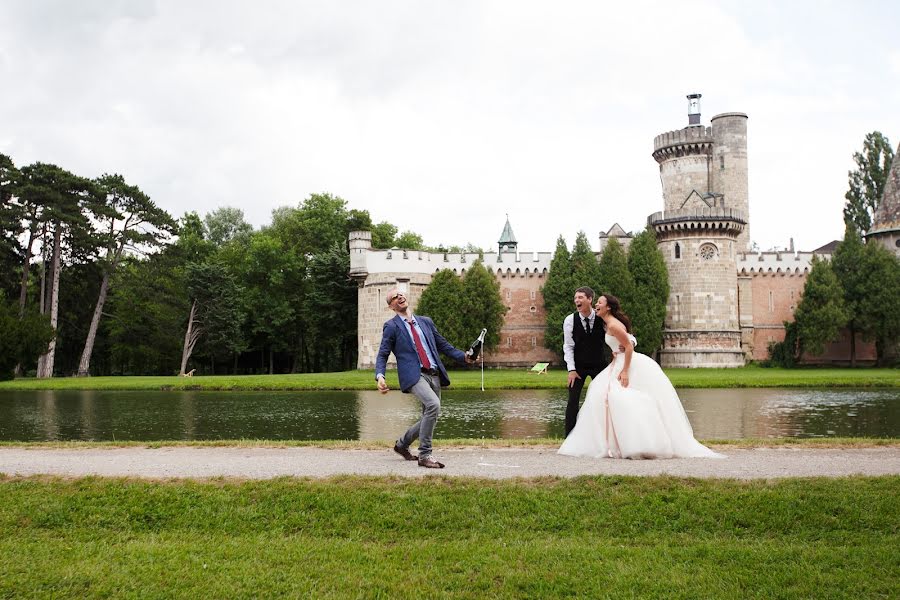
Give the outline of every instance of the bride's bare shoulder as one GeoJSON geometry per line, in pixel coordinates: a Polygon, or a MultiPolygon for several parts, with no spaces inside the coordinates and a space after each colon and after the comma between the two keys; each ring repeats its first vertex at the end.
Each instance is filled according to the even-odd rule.
{"type": "Polygon", "coordinates": [[[607,324],[607,332],[613,335],[616,335],[620,333],[627,333],[625,327],[623,323],[617,319],[611,318],[607,324]]]}

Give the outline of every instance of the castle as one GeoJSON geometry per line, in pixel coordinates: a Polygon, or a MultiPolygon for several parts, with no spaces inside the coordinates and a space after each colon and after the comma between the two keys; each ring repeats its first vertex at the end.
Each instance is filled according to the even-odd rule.
{"type": "MultiPolygon", "coordinates": [[[[700,94],[689,95],[688,127],[656,135],[652,155],[659,165],[664,204],[663,210],[647,217],[668,268],[670,291],[659,359],[662,367],[735,367],[767,358],[769,344],[784,339],[784,321],[791,320],[814,255],[829,259],[834,243],[810,252],[750,252],[747,138],[747,114],[734,112],[715,115],[707,128],[700,123],[700,94]]],[[[384,299],[387,291],[395,286],[406,293],[413,308],[435,272],[448,268],[461,275],[479,254],[438,253],[396,249],[372,250],[370,231],[350,232],[350,274],[358,283],[358,368],[373,368],[384,321],[391,316],[384,299]]],[[[508,217],[495,252],[484,252],[483,263],[499,279],[501,296],[509,308],[502,330],[499,347],[485,356],[486,363],[495,366],[530,366],[537,362],[559,362],[558,354],[544,348],[545,313],[541,293],[552,259],[552,252],[520,253],[508,217]]],[[[881,236],[899,245],[897,200],[892,208],[881,207],[890,222],[881,236]]],[[[611,237],[627,246],[631,239],[618,224],[599,236],[599,254],[611,237]]],[[[825,362],[845,359],[847,340],[839,340],[818,359],[825,362]]],[[[857,342],[857,358],[864,361],[874,359],[874,348],[857,342]]]]}

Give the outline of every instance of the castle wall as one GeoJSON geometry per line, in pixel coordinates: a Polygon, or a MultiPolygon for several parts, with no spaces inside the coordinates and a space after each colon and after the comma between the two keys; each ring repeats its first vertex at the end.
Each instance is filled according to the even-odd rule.
{"type": "MultiPolygon", "coordinates": [[[[438,270],[449,269],[462,276],[468,267],[479,258],[479,254],[451,254],[396,250],[376,250],[365,248],[362,242],[357,249],[351,246],[351,273],[360,283],[358,294],[358,369],[374,369],[384,322],[394,315],[386,303],[386,293],[396,286],[406,293],[411,307],[415,311],[422,293],[438,270]]],[[[553,253],[484,253],[483,263],[499,280],[501,297],[509,309],[500,333],[500,347],[494,352],[485,354],[485,364],[489,366],[530,366],[537,362],[552,362],[556,360],[555,354],[543,347],[546,312],[540,290],[545,280],[553,253]]],[[[388,364],[394,364],[391,356],[388,364]]]]}

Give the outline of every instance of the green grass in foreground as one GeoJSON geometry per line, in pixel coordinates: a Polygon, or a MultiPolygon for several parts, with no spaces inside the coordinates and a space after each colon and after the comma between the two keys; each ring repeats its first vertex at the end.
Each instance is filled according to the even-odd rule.
{"type": "MultiPolygon", "coordinates": [[[[370,370],[357,370],[347,372],[286,375],[202,376],[184,378],[175,376],[167,377],[108,377],[35,379],[31,378],[0,382],[0,390],[181,390],[185,389],[232,390],[375,390],[374,373],[370,370]]],[[[798,387],[900,387],[900,369],[828,369],[824,368],[790,369],[763,368],[751,366],[737,369],[669,369],[665,371],[676,387],[687,388],[798,387]]],[[[565,387],[566,371],[556,370],[544,375],[531,374],[526,369],[492,369],[484,372],[485,389],[560,389],[565,387]]],[[[461,390],[481,389],[481,372],[477,369],[451,371],[453,389],[461,390]]],[[[388,383],[393,389],[397,388],[396,371],[388,371],[388,383]]]]}
{"type": "Polygon", "coordinates": [[[356,597],[560,598],[564,597],[789,598],[884,598],[900,596],[900,510],[898,477],[784,480],[750,482],[611,477],[506,481],[463,480],[432,477],[423,480],[347,477],[322,481],[289,479],[235,483],[226,481],[157,483],[135,480],[0,478],[0,597],[171,597],[175,598],[356,597]]]}

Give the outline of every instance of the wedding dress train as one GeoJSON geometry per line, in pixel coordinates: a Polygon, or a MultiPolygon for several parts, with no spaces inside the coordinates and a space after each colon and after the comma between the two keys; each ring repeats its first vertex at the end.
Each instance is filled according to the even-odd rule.
{"type": "MultiPolygon", "coordinates": [[[[701,457],[725,458],[694,440],[692,429],[675,389],[658,364],[647,356],[635,352],[632,356],[629,372],[629,387],[623,388],[617,378],[623,367],[625,358],[623,353],[617,354],[612,363],[592,380],[583,405],[578,414],[576,425],[559,449],[560,454],[583,457],[646,458],[701,457]]],[[[604,339],[614,352],[618,351],[619,341],[608,333],[604,339]]]]}

